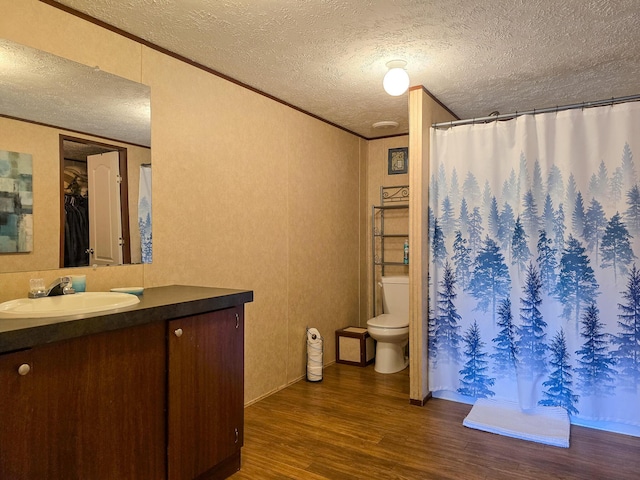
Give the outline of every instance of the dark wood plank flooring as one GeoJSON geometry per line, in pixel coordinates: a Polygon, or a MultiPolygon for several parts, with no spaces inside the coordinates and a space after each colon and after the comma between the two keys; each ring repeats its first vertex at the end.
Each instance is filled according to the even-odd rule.
{"type": "Polygon", "coordinates": [[[245,409],[245,445],[242,451],[242,470],[230,477],[234,480],[282,479],[329,480],[374,479],[463,479],[468,480],[497,479],[640,480],[640,438],[600,431],[571,425],[570,448],[564,449],[501,436],[466,428],[461,423],[472,406],[433,398],[423,407],[409,405],[409,369],[397,374],[381,376],[371,366],[364,368],[335,364],[325,368],[322,383],[301,381],[250,406],[245,409]]]}

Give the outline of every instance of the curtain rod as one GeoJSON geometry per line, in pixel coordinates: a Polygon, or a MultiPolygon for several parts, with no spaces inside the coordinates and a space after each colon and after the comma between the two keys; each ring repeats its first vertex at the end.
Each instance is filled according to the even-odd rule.
{"type": "Polygon", "coordinates": [[[432,124],[432,128],[447,128],[455,126],[478,123],[488,123],[492,121],[512,119],[524,115],[528,115],[542,113],[556,112],[573,109],[593,107],[605,105],[614,105],[614,104],[640,100],[640,94],[590,102],[583,102],[583,103],[552,107],[541,109],[537,109],[521,112],[517,112],[506,114],[491,115],[484,117],[437,123],[432,124]]]}

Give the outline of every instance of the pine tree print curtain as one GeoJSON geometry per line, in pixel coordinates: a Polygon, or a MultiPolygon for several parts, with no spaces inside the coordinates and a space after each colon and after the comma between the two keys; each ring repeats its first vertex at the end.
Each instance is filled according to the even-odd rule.
{"type": "Polygon", "coordinates": [[[465,401],[488,397],[518,400],[523,410],[538,405],[563,406],[576,424],[603,420],[640,427],[640,166],[634,165],[634,153],[640,152],[640,102],[619,105],[522,116],[512,120],[432,130],[429,193],[429,258],[429,388],[438,395],[465,401]]]}
{"type": "Polygon", "coordinates": [[[152,187],[152,171],[150,165],[142,165],[140,169],[139,194],[138,211],[138,223],[140,231],[141,243],[141,260],[144,264],[152,263],[153,251],[152,228],[152,187]]]}

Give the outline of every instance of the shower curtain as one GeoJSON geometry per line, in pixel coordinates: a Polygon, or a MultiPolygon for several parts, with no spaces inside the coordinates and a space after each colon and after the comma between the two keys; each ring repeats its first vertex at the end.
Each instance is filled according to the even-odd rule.
{"type": "Polygon", "coordinates": [[[436,395],[471,402],[478,398],[499,398],[518,401],[524,411],[537,405],[562,406],[569,412],[573,423],[612,422],[640,427],[640,214],[640,166],[634,165],[634,154],[640,153],[640,102],[521,116],[511,120],[431,130],[431,155],[428,210],[429,242],[422,247],[429,250],[429,387],[436,395]]]}
{"type": "Polygon", "coordinates": [[[140,231],[141,245],[141,260],[143,264],[152,263],[152,196],[152,171],[150,165],[141,165],[140,170],[139,192],[138,213],[138,222],[140,231]]]}

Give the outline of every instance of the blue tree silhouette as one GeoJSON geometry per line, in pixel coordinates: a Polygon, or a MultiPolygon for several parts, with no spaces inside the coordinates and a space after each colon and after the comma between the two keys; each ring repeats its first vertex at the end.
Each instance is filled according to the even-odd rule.
{"type": "Polygon", "coordinates": [[[518,353],[516,343],[517,335],[517,329],[512,317],[510,298],[506,298],[499,304],[497,325],[499,329],[497,336],[493,340],[495,353],[491,354],[491,358],[494,359],[493,368],[493,372],[499,377],[511,376],[515,374],[515,370],[518,353]]]}
{"type": "Polygon", "coordinates": [[[576,196],[574,208],[572,214],[572,229],[576,237],[580,238],[584,238],[584,233],[585,215],[584,204],[582,195],[579,190],[576,196]]]}
{"type": "Polygon", "coordinates": [[[547,179],[547,191],[550,196],[553,203],[558,204],[563,201],[564,189],[562,174],[560,170],[556,165],[552,165],[549,171],[547,179]]]}
{"type": "Polygon", "coordinates": [[[626,194],[627,199],[626,203],[628,207],[624,214],[624,218],[629,230],[634,236],[640,234],[640,189],[636,183],[626,194]]]}
{"type": "Polygon", "coordinates": [[[459,332],[461,328],[459,324],[461,317],[458,313],[454,302],[457,296],[455,286],[456,282],[452,267],[447,260],[444,267],[443,276],[438,293],[438,312],[435,317],[434,334],[437,344],[436,349],[438,361],[449,363],[458,363],[460,360],[459,343],[463,340],[459,332]]]}
{"type": "Polygon", "coordinates": [[[545,198],[543,212],[542,217],[543,223],[542,227],[550,235],[553,230],[555,219],[555,212],[553,206],[553,202],[550,194],[547,194],[545,198]]]}
{"type": "Polygon", "coordinates": [[[564,248],[564,233],[566,228],[565,225],[565,218],[563,205],[564,204],[560,203],[556,211],[554,219],[553,236],[556,251],[560,256],[564,248]]]}
{"type": "Polygon", "coordinates": [[[429,204],[434,209],[433,216],[439,216],[439,212],[440,188],[435,173],[433,173],[431,177],[429,191],[429,204]]]}
{"type": "Polygon", "coordinates": [[[442,202],[442,213],[440,219],[440,225],[445,237],[450,236],[457,228],[457,220],[455,216],[454,208],[450,201],[447,195],[442,202]]]}
{"type": "Polygon", "coordinates": [[[435,217],[434,212],[431,206],[428,207],[427,218],[429,233],[429,237],[431,240],[434,236],[434,223],[435,217]]]}
{"type": "Polygon", "coordinates": [[[597,188],[598,186],[598,192],[594,196],[598,197],[602,197],[607,198],[609,191],[609,187],[610,181],[608,177],[608,173],[607,168],[603,160],[601,160],[598,171],[598,183],[597,188]]]}
{"type": "Polygon", "coordinates": [[[501,300],[509,295],[510,285],[510,278],[507,266],[496,242],[486,235],[483,246],[476,257],[469,287],[472,296],[478,300],[477,309],[485,312],[491,307],[493,323],[495,323],[497,304],[501,300]]]}
{"type": "Polygon", "coordinates": [[[447,255],[447,250],[446,250],[444,234],[442,230],[439,225],[438,218],[434,218],[433,223],[433,236],[431,240],[432,254],[434,263],[439,266],[443,265],[447,255]]]}
{"type": "Polygon", "coordinates": [[[611,177],[610,184],[609,197],[613,206],[617,208],[619,200],[621,200],[624,182],[622,171],[622,167],[617,167],[612,176],[611,177]]]}
{"type": "Polygon", "coordinates": [[[539,206],[543,204],[544,198],[544,191],[545,191],[543,178],[540,163],[537,158],[534,163],[532,180],[531,189],[535,203],[535,204],[539,206]]]}
{"type": "Polygon", "coordinates": [[[528,185],[530,185],[528,170],[527,161],[523,151],[521,152],[519,160],[519,168],[517,182],[517,198],[519,201],[521,197],[528,185]]]}
{"type": "Polygon", "coordinates": [[[481,248],[483,227],[482,224],[482,218],[479,207],[475,207],[470,218],[468,226],[469,241],[469,245],[471,249],[474,254],[481,248]]]}
{"type": "Polygon", "coordinates": [[[571,173],[567,182],[567,186],[565,191],[566,195],[565,202],[565,209],[568,214],[572,214],[574,209],[577,196],[577,187],[574,175],[571,173]]]}
{"type": "Polygon", "coordinates": [[[152,225],[151,214],[147,213],[146,219],[144,223],[144,227],[141,229],[141,233],[142,263],[152,263],[153,259],[153,248],[152,229],[152,225]]]}
{"type": "Polygon", "coordinates": [[[462,234],[466,238],[468,235],[468,228],[470,219],[469,214],[468,205],[465,198],[463,197],[460,204],[460,212],[458,222],[458,226],[462,234]]]}
{"type": "Polygon", "coordinates": [[[535,236],[540,227],[540,221],[537,204],[534,198],[534,195],[531,190],[528,190],[525,195],[523,201],[522,223],[527,235],[530,237],[535,236]]]}
{"type": "Polygon", "coordinates": [[[488,233],[495,239],[499,239],[500,215],[498,208],[497,201],[495,195],[491,198],[488,216],[488,233]]]}
{"type": "Polygon", "coordinates": [[[581,348],[575,352],[578,357],[577,361],[579,366],[575,371],[578,377],[577,386],[584,396],[597,396],[611,394],[614,389],[614,379],[616,372],[612,367],[616,362],[609,353],[606,339],[607,335],[603,333],[604,325],[600,320],[598,308],[595,303],[591,303],[586,309],[582,319],[581,335],[585,340],[581,348]]]}
{"type": "Polygon", "coordinates": [[[557,406],[565,408],[569,414],[578,414],[579,412],[575,406],[579,399],[578,395],[573,394],[571,387],[573,383],[571,369],[564,332],[561,328],[552,341],[550,346],[551,356],[550,363],[552,370],[548,380],[543,382],[543,386],[548,388],[543,392],[543,399],[538,402],[541,406],[557,406]]]}
{"type": "Polygon", "coordinates": [[[471,272],[472,259],[471,258],[471,249],[466,246],[467,240],[463,238],[459,229],[455,233],[455,239],[453,245],[453,255],[452,259],[455,266],[455,275],[463,290],[466,290],[469,284],[471,272]]]}
{"type": "Polygon", "coordinates": [[[619,213],[616,212],[606,226],[602,239],[600,247],[601,259],[601,268],[612,268],[613,270],[615,283],[617,284],[617,277],[618,273],[623,275],[627,273],[627,266],[636,258],[631,247],[630,235],[625,225],[621,220],[619,213]]]}
{"type": "Polygon", "coordinates": [[[457,168],[453,167],[450,185],[449,196],[452,205],[457,205],[460,200],[460,190],[458,178],[456,169],[457,168]]]}
{"type": "Polygon", "coordinates": [[[502,201],[508,203],[511,201],[512,194],[511,189],[511,187],[508,180],[504,180],[502,187],[502,191],[501,196],[502,201]]]}
{"type": "Polygon", "coordinates": [[[444,163],[440,163],[438,169],[438,174],[437,179],[439,191],[440,194],[447,195],[447,180],[445,167],[444,163]]]}
{"type": "Polygon", "coordinates": [[[528,236],[523,227],[519,217],[518,217],[515,224],[511,244],[511,255],[512,257],[511,264],[517,266],[518,274],[520,275],[531,255],[527,242],[528,236]]]}
{"type": "Polygon", "coordinates": [[[537,260],[539,268],[543,291],[548,294],[552,294],[555,292],[557,275],[556,271],[558,266],[556,258],[557,251],[552,246],[552,240],[548,238],[545,230],[540,230],[539,233],[537,247],[537,260]]]}
{"type": "Polygon", "coordinates": [[[428,276],[428,292],[427,296],[428,320],[428,339],[427,343],[428,347],[428,356],[431,361],[431,367],[435,367],[437,363],[437,351],[436,322],[437,318],[432,307],[433,303],[431,297],[431,276],[429,271],[428,276]]]}
{"type": "Polygon", "coordinates": [[[513,204],[518,203],[518,199],[517,180],[515,172],[512,167],[510,174],[509,179],[505,181],[503,185],[502,196],[502,201],[506,203],[513,204]]]}
{"type": "Polygon", "coordinates": [[[594,173],[591,178],[589,184],[589,192],[592,197],[599,198],[607,198],[609,194],[609,181],[607,168],[603,160],[602,162],[601,160],[597,174],[594,173]]]}
{"type": "Polygon", "coordinates": [[[501,248],[506,252],[510,252],[512,235],[515,225],[515,217],[511,205],[505,202],[502,212],[500,213],[498,233],[498,239],[500,242],[501,248]]]}
{"type": "Polygon", "coordinates": [[[484,185],[482,197],[482,207],[483,211],[482,212],[484,217],[488,217],[490,210],[492,198],[492,193],[490,185],[487,179],[484,185]]]}
{"type": "Polygon", "coordinates": [[[600,245],[600,241],[607,225],[607,220],[601,204],[593,197],[585,216],[585,221],[583,233],[589,251],[595,252],[595,263],[598,264],[598,254],[600,245]]]}
{"type": "Polygon", "coordinates": [[[483,351],[484,346],[484,342],[482,342],[477,321],[474,320],[473,324],[469,328],[464,337],[465,346],[464,353],[467,360],[463,368],[458,372],[461,376],[460,381],[460,386],[457,390],[460,394],[477,398],[486,398],[496,395],[489,387],[493,386],[495,382],[495,378],[490,378],[486,373],[488,369],[487,353],[483,351]]]}
{"type": "Polygon", "coordinates": [[[629,274],[626,290],[621,293],[625,303],[617,305],[619,309],[618,320],[619,333],[614,336],[611,342],[619,346],[612,353],[617,362],[620,385],[626,390],[637,392],[640,381],[640,272],[634,264],[629,274]]]}
{"type": "Polygon", "coordinates": [[[590,261],[581,242],[570,234],[560,261],[560,273],[556,291],[556,297],[564,305],[563,316],[569,320],[573,312],[576,325],[577,332],[581,311],[581,306],[593,303],[598,293],[598,284],[595,278],[594,272],[590,265],[590,261]]]}
{"type": "Polygon", "coordinates": [[[474,175],[470,172],[468,172],[465,178],[463,185],[463,195],[468,201],[472,205],[477,205],[480,200],[480,189],[477,181],[474,175]]]}
{"type": "Polygon", "coordinates": [[[623,190],[626,191],[630,189],[634,185],[636,181],[636,171],[633,159],[633,155],[630,147],[627,141],[623,148],[621,163],[621,167],[623,182],[623,190]]]}
{"type": "Polygon", "coordinates": [[[519,371],[526,377],[531,378],[534,374],[546,372],[546,362],[545,355],[548,348],[545,342],[547,325],[543,318],[540,308],[542,303],[541,296],[542,285],[539,274],[532,262],[527,268],[525,284],[523,288],[523,295],[520,299],[520,324],[517,329],[518,339],[516,344],[518,355],[518,363],[519,371]]]}

